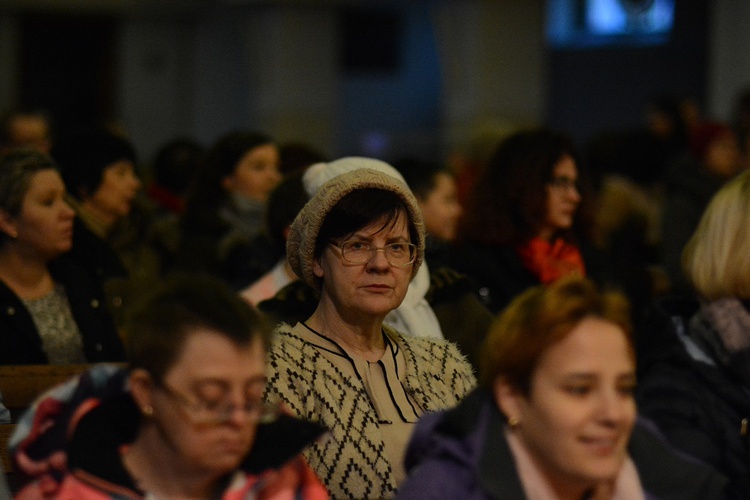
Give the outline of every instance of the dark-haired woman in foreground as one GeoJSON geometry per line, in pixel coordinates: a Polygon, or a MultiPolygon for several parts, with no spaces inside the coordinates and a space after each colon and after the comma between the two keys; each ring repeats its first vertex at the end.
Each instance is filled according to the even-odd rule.
{"type": "Polygon", "coordinates": [[[22,490],[18,499],[98,500],[119,498],[140,499],[205,499],[238,500],[252,498],[263,500],[296,498],[315,500],[327,498],[328,494],[298,452],[320,433],[319,427],[280,414],[278,408],[265,404],[262,398],[265,385],[267,330],[260,316],[229,289],[209,278],[173,281],[159,288],[135,314],[129,328],[129,371],[115,370],[104,364],[42,397],[19,425],[21,433],[13,437],[14,456],[21,471],[41,477],[22,490]],[[60,485],[56,484],[55,468],[64,475],[60,485]]]}

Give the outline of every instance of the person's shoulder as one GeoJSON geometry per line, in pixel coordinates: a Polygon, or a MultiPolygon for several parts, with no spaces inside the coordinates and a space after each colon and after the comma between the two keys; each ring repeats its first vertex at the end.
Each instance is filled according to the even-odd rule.
{"type": "Polygon", "coordinates": [[[389,335],[405,346],[418,356],[430,358],[437,356],[441,359],[450,359],[459,362],[466,362],[466,358],[455,343],[449,340],[436,338],[417,337],[401,334],[389,328],[384,325],[384,328],[389,335]]]}
{"type": "Polygon", "coordinates": [[[285,364],[302,368],[310,363],[318,350],[315,344],[308,337],[305,327],[300,322],[295,323],[281,322],[274,329],[272,333],[271,344],[268,354],[272,365],[285,364]]]}
{"type": "Polygon", "coordinates": [[[326,488],[301,455],[298,455],[286,463],[272,474],[260,477],[245,473],[241,479],[236,480],[222,496],[223,500],[242,500],[251,496],[263,500],[272,500],[278,498],[300,498],[306,500],[328,500],[330,496],[326,488]],[[255,496],[251,493],[257,489],[259,482],[262,486],[255,496]]]}
{"type": "Polygon", "coordinates": [[[451,267],[442,266],[437,268],[430,268],[430,286],[425,298],[431,304],[447,301],[456,300],[467,294],[473,294],[473,284],[470,278],[465,274],[451,267]]]}
{"type": "Polygon", "coordinates": [[[708,465],[677,451],[671,446],[650,421],[643,419],[639,419],[633,429],[629,443],[628,451],[636,466],[645,490],[659,498],[678,498],[686,500],[711,500],[727,499],[727,478],[708,465]]]}
{"type": "Polygon", "coordinates": [[[476,378],[471,364],[455,343],[442,339],[421,338],[399,335],[396,340],[404,349],[408,360],[414,368],[414,374],[419,377],[426,377],[444,381],[459,392],[461,397],[476,385],[476,378]]]}
{"type": "Polygon", "coordinates": [[[272,345],[282,342],[304,343],[303,339],[298,334],[299,323],[279,322],[274,328],[272,332],[272,345]]]}
{"type": "Polygon", "coordinates": [[[288,284],[280,290],[271,298],[264,300],[257,304],[258,309],[275,321],[293,324],[306,319],[313,313],[319,301],[319,294],[315,289],[305,283],[301,280],[295,280],[288,284]]]}

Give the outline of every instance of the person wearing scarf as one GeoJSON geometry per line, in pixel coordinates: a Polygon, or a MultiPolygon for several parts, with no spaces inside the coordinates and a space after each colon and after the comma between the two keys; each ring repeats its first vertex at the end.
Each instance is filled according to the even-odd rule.
{"type": "Polygon", "coordinates": [[[653,420],[671,443],[677,448],[713,466],[730,479],[731,491],[729,498],[750,498],[750,218],[750,172],[744,172],[720,189],[710,202],[682,255],[683,269],[695,292],[695,296],[680,300],[663,300],[656,304],[643,335],[650,342],[640,350],[650,353],[640,369],[638,399],[641,413],[653,420]]]}

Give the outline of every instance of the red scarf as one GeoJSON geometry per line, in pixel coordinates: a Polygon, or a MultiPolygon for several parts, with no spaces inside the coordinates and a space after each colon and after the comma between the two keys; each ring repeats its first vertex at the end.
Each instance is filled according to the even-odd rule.
{"type": "Polygon", "coordinates": [[[517,247],[516,250],[520,257],[524,266],[536,276],[544,284],[550,283],[564,276],[575,273],[585,276],[585,266],[578,248],[560,238],[551,243],[540,238],[533,238],[523,245],[517,247]]]}

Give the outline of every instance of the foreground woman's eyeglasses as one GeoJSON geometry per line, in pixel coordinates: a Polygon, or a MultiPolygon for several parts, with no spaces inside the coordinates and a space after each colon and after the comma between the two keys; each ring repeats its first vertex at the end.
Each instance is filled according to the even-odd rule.
{"type": "Polygon", "coordinates": [[[238,407],[228,398],[217,401],[202,400],[198,398],[193,399],[161,383],[158,388],[179,404],[189,418],[196,424],[222,424],[228,422],[232,417],[235,411],[242,410],[248,417],[251,422],[258,423],[270,423],[276,420],[280,413],[279,405],[266,403],[262,400],[249,399],[242,405],[238,407]]]}

